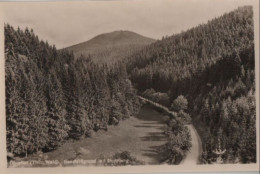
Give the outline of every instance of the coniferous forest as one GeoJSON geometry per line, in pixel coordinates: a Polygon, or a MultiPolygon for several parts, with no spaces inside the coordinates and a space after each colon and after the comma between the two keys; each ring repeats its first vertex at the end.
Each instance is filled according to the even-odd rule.
{"type": "Polygon", "coordinates": [[[8,151],[18,155],[25,155],[42,150],[46,151],[51,150],[62,144],[66,139],[71,138],[78,139],[85,136],[91,136],[91,132],[101,129],[107,130],[107,125],[116,124],[121,120],[125,119],[138,112],[140,105],[135,97],[136,93],[127,77],[125,65],[117,63],[110,67],[103,65],[93,64],[90,59],[80,58],[75,60],[72,53],[65,50],[57,51],[55,46],[50,46],[47,42],[39,41],[38,37],[31,31],[27,29],[23,31],[19,29],[15,30],[10,25],[6,24],[5,29],[6,83],[6,90],[7,138],[7,143],[8,151]]]}
{"type": "Polygon", "coordinates": [[[202,159],[203,163],[211,163],[217,155],[213,153],[219,146],[227,151],[223,157],[226,162],[230,162],[239,161],[245,163],[252,162],[256,162],[256,118],[255,89],[254,36],[253,15],[252,6],[243,7],[210,21],[206,24],[195,27],[185,32],[164,38],[129,58],[127,65],[131,80],[136,88],[145,96],[166,106],[170,106],[172,100],[180,95],[184,95],[188,99],[189,103],[188,110],[192,117],[194,125],[200,133],[203,144],[203,150],[202,159]]]}
{"type": "MultiPolygon", "coordinates": [[[[192,123],[198,132],[202,143],[202,154],[200,154],[200,162],[208,165],[217,161],[216,149],[225,151],[222,156],[224,163],[256,163],[256,126],[255,71],[254,36],[253,11],[251,6],[245,6],[181,33],[165,37],[138,50],[112,64],[97,63],[90,57],[79,56],[75,57],[73,52],[66,49],[57,50],[55,46],[39,39],[32,29],[14,29],[10,24],[5,24],[4,28],[5,36],[5,63],[7,151],[19,157],[26,157],[31,154],[54,151],[65,142],[72,139],[76,141],[89,137],[100,130],[107,131],[110,125],[116,126],[125,120],[137,115],[144,104],[140,99],[138,95],[169,108],[174,114],[168,117],[165,134],[169,137],[167,143],[157,151],[163,155],[163,160],[175,165],[181,161],[192,146],[189,132],[185,125],[192,123]]],[[[127,151],[123,154],[131,155],[127,151]]]]}

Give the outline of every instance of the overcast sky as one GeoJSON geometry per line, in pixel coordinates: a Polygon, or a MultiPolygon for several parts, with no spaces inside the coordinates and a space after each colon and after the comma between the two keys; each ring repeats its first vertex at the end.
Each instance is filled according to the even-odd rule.
{"type": "Polygon", "coordinates": [[[51,44],[55,44],[58,49],[89,40],[98,34],[121,30],[129,30],[154,39],[161,39],[162,36],[175,34],[206,22],[211,19],[233,10],[239,6],[251,4],[254,0],[116,0],[100,1],[68,2],[42,2],[4,3],[5,22],[7,22],[15,27],[19,26],[22,28],[28,27],[33,29],[40,39],[47,40],[51,44]]]}

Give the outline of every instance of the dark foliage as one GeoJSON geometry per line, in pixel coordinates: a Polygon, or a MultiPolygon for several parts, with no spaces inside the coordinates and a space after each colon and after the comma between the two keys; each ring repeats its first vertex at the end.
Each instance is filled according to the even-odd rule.
{"type": "Polygon", "coordinates": [[[167,123],[167,127],[165,132],[169,137],[169,139],[167,143],[159,148],[159,152],[164,159],[161,161],[166,162],[170,164],[179,164],[185,157],[188,151],[190,150],[191,146],[191,137],[190,133],[188,129],[184,124],[185,123],[183,119],[179,117],[172,117],[167,123]]]}
{"type": "Polygon", "coordinates": [[[153,88],[155,91],[168,94],[171,101],[181,95],[185,96],[188,100],[189,105],[186,108],[186,102],[174,103],[173,108],[175,110],[184,109],[190,113],[196,126],[202,137],[204,154],[204,160],[208,163],[214,162],[215,158],[213,151],[217,148],[218,141],[221,141],[221,149],[226,149],[226,153],[223,156],[224,162],[241,162],[243,163],[256,162],[256,140],[255,87],[254,36],[253,15],[252,6],[241,7],[234,11],[212,20],[205,24],[173,36],[164,38],[130,57],[127,62],[127,66],[128,71],[131,75],[131,79],[134,85],[139,91],[147,93],[147,89],[153,88]]]}
{"type": "Polygon", "coordinates": [[[56,51],[55,46],[51,46],[46,42],[40,41],[35,34],[27,29],[25,31],[12,29],[14,28],[7,24],[5,26],[5,37],[6,105],[7,139],[7,148],[10,153],[21,156],[40,151],[46,151],[53,150],[68,138],[78,139],[90,135],[92,131],[97,131],[100,129],[107,129],[107,124],[118,124],[119,121],[128,117],[138,112],[140,105],[130,81],[128,79],[125,66],[121,63],[117,63],[110,66],[94,64],[91,60],[82,57],[75,60],[73,54],[65,50],[56,51]],[[118,120],[115,122],[110,120],[118,120]]]}
{"type": "Polygon", "coordinates": [[[149,89],[145,90],[142,94],[142,96],[155,102],[161,104],[165,106],[169,106],[170,104],[169,97],[167,93],[157,92],[153,89],[149,89]]]}

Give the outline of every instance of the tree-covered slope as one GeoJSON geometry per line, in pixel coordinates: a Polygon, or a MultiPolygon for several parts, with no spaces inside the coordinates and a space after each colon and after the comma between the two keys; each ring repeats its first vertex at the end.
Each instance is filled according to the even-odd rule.
{"type": "Polygon", "coordinates": [[[190,77],[197,72],[202,71],[207,67],[213,64],[224,55],[229,54],[249,46],[253,45],[253,19],[252,17],[253,13],[251,7],[244,7],[224,15],[205,24],[191,29],[185,32],[168,37],[156,42],[150,46],[137,53],[129,58],[128,68],[132,75],[132,79],[136,84],[138,89],[142,91],[148,88],[153,88],[158,91],[168,91],[176,83],[180,80],[190,77]]]}
{"type": "Polygon", "coordinates": [[[251,162],[256,162],[256,132],[255,125],[256,121],[255,106],[255,87],[254,38],[253,15],[252,7],[245,6],[210,21],[206,24],[200,25],[179,34],[168,37],[156,42],[137,53],[129,57],[127,64],[127,69],[130,74],[131,81],[138,90],[145,95],[151,95],[151,98],[160,102],[165,105],[169,106],[172,101],[180,95],[184,95],[189,101],[189,111],[193,118],[193,122],[201,134],[203,143],[203,154],[202,158],[205,163],[211,163],[216,161],[216,155],[214,152],[220,143],[222,150],[227,149],[222,157],[225,162],[232,162],[239,161],[244,163],[251,162]]]}
{"type": "Polygon", "coordinates": [[[139,107],[138,101],[135,96],[135,90],[132,88],[131,83],[127,78],[125,65],[117,63],[110,67],[103,65],[102,66],[94,64],[91,60],[81,57],[76,60],[72,54],[65,50],[57,51],[55,46],[51,46],[46,42],[40,41],[35,34],[27,29],[23,31],[18,28],[18,31],[6,23],[5,28],[5,68],[6,98],[7,151],[16,155],[25,155],[43,150],[44,151],[53,150],[68,138],[79,138],[87,136],[91,136],[91,132],[101,129],[107,129],[107,124],[118,124],[120,120],[128,117],[136,113],[139,107]]]}

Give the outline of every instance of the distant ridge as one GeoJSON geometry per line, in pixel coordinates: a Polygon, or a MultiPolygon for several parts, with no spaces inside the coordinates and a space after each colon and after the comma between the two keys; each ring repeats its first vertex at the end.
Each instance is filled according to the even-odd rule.
{"type": "Polygon", "coordinates": [[[116,31],[108,33],[101,34],[85,42],[80,43],[66,48],[70,51],[73,51],[75,56],[78,57],[81,55],[87,56],[91,56],[94,62],[103,63],[112,63],[122,59],[127,56],[128,56],[132,53],[141,49],[145,46],[146,46],[156,41],[156,40],[146,37],[130,31],[124,31],[120,30],[122,31],[116,31]]]}

